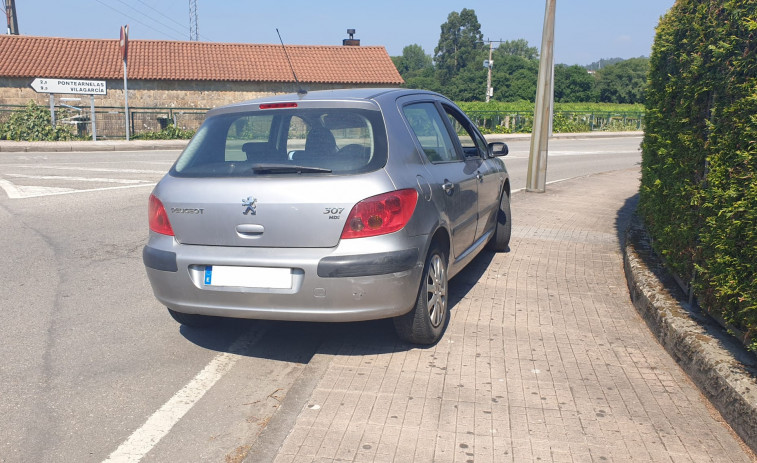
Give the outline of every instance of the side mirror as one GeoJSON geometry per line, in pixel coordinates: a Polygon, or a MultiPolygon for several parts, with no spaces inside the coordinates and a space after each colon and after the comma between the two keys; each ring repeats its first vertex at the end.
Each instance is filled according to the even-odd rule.
{"type": "Polygon", "coordinates": [[[488,144],[489,153],[490,157],[498,157],[505,156],[509,153],[509,149],[506,143],[502,142],[493,142],[488,144]]]}

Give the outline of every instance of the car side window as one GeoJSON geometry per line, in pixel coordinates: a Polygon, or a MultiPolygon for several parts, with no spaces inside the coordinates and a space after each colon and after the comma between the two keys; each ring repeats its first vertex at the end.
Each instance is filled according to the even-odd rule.
{"type": "Polygon", "coordinates": [[[403,107],[403,112],[410,126],[429,161],[433,163],[460,161],[459,159],[452,140],[443,120],[435,104],[431,102],[409,104],[403,107]]]}
{"type": "Polygon", "coordinates": [[[446,114],[453,128],[455,134],[458,138],[466,157],[478,156],[486,158],[487,148],[486,142],[479,137],[476,132],[471,129],[467,120],[458,112],[447,106],[443,106],[446,114]]]}

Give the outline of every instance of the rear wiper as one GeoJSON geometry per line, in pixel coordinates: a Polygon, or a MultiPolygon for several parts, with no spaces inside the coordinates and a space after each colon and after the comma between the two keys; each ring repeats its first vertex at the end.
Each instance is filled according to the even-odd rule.
{"type": "Polygon", "coordinates": [[[282,164],[256,164],[250,169],[257,174],[275,174],[298,173],[331,173],[333,170],[327,168],[306,166],[282,164]]]}

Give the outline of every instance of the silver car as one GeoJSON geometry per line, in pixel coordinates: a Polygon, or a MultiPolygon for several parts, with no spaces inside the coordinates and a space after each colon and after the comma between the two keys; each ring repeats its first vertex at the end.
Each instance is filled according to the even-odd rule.
{"type": "Polygon", "coordinates": [[[401,89],[353,89],[291,94],[249,101],[210,110],[202,126],[165,177],[156,186],[149,200],[150,239],[143,251],[143,261],[155,295],[177,322],[194,327],[203,327],[223,317],[284,320],[345,322],[393,317],[398,336],[411,343],[430,344],[439,341],[448,320],[448,281],[488,245],[495,250],[506,250],[510,237],[510,179],[501,158],[508,153],[505,143],[488,143],[461,110],[439,93],[401,89]]]}

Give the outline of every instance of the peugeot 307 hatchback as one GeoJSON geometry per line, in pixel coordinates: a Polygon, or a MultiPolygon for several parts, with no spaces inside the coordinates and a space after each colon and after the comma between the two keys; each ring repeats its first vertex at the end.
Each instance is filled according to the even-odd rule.
{"type": "Polygon", "coordinates": [[[213,109],[166,176],[156,186],[149,200],[150,237],[142,256],[155,296],[179,323],[200,328],[223,317],[338,322],[393,318],[398,336],[411,343],[428,344],[439,341],[448,319],[448,281],[489,244],[495,250],[507,249],[511,232],[509,176],[500,157],[508,153],[505,143],[488,143],[462,111],[446,98],[431,92],[400,89],[358,89],[283,95],[213,109]]]}

